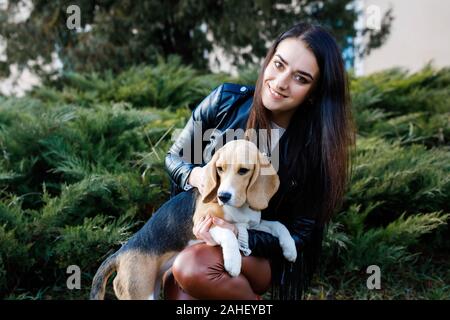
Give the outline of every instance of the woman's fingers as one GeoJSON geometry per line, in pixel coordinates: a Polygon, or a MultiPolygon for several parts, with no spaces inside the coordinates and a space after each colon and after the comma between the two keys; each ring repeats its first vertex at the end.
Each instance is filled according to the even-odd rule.
{"type": "Polygon", "coordinates": [[[201,223],[199,227],[199,231],[200,233],[204,233],[205,231],[209,231],[209,229],[212,223],[212,218],[208,216],[201,222],[201,223]]]}
{"type": "Polygon", "coordinates": [[[237,229],[235,225],[217,217],[213,217],[208,215],[203,217],[202,217],[200,221],[193,227],[193,232],[197,239],[204,240],[207,244],[213,246],[218,244],[212,237],[209,231],[212,225],[213,224],[231,230],[237,236],[237,229]]]}
{"type": "Polygon", "coordinates": [[[235,225],[228,222],[222,219],[217,217],[213,217],[212,221],[213,223],[214,224],[223,228],[226,228],[230,230],[236,235],[237,235],[237,229],[235,225]]]}
{"type": "Polygon", "coordinates": [[[196,229],[194,233],[197,236],[201,234],[207,226],[209,223],[209,219],[206,217],[205,217],[197,224],[196,229]]]}
{"type": "Polygon", "coordinates": [[[214,240],[209,232],[209,230],[212,224],[212,218],[209,216],[205,217],[202,218],[202,219],[193,229],[194,234],[198,239],[203,240],[209,245],[214,246],[218,244],[214,241],[214,240]]]}
{"type": "Polygon", "coordinates": [[[209,230],[212,224],[212,220],[211,218],[207,218],[204,224],[199,231],[200,236],[208,245],[212,245],[213,246],[217,244],[213,239],[210,233],[209,234],[209,230]]]}
{"type": "Polygon", "coordinates": [[[193,226],[193,232],[196,237],[200,236],[199,235],[199,232],[202,227],[203,227],[205,223],[206,217],[201,217],[199,221],[193,226]]]}
{"type": "Polygon", "coordinates": [[[222,227],[229,228],[229,227],[231,224],[222,219],[217,217],[213,217],[213,222],[214,224],[222,227]]]}

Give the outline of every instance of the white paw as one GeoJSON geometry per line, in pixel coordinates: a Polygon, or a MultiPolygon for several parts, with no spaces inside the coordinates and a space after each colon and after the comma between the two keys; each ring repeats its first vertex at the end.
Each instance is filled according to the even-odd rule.
{"type": "Polygon", "coordinates": [[[240,274],[241,270],[241,265],[242,259],[240,254],[239,251],[236,253],[224,255],[224,265],[225,269],[232,277],[236,277],[240,274]]]}
{"type": "Polygon", "coordinates": [[[282,249],[284,257],[289,261],[291,262],[295,262],[297,257],[297,252],[295,244],[295,242],[292,237],[288,236],[290,237],[283,237],[279,239],[280,241],[280,245],[282,249]]]}

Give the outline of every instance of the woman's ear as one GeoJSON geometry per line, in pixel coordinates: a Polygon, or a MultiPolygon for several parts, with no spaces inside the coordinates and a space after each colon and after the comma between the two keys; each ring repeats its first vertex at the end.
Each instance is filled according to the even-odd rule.
{"type": "Polygon", "coordinates": [[[217,150],[210,161],[209,161],[205,167],[205,183],[204,192],[202,198],[203,203],[211,202],[216,196],[218,188],[218,179],[216,163],[217,159],[218,159],[220,150],[217,150]]]}
{"type": "Polygon", "coordinates": [[[268,205],[271,198],[275,194],[279,187],[280,182],[278,175],[266,156],[265,156],[260,152],[258,150],[258,155],[254,171],[247,189],[247,201],[250,207],[255,210],[259,211],[265,209],[268,205]]]}

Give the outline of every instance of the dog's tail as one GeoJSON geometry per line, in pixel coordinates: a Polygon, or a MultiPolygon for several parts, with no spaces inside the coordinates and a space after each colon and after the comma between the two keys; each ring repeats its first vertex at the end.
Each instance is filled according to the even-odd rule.
{"type": "Polygon", "coordinates": [[[93,279],[90,297],[91,300],[103,300],[105,295],[106,284],[109,278],[113,272],[117,270],[117,254],[113,254],[104,261],[100,266],[95,275],[93,279]]]}

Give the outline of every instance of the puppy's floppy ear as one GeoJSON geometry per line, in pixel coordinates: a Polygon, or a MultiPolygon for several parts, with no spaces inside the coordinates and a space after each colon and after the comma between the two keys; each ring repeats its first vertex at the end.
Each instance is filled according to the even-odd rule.
{"type": "Polygon", "coordinates": [[[216,162],[218,160],[220,149],[215,152],[212,158],[205,167],[205,184],[204,193],[202,197],[203,203],[211,202],[215,197],[219,186],[216,162]]]}
{"type": "Polygon", "coordinates": [[[259,150],[254,171],[249,183],[247,190],[247,201],[250,207],[255,210],[262,210],[267,208],[270,198],[275,194],[279,187],[280,182],[278,175],[266,156],[264,156],[259,150]]]}

